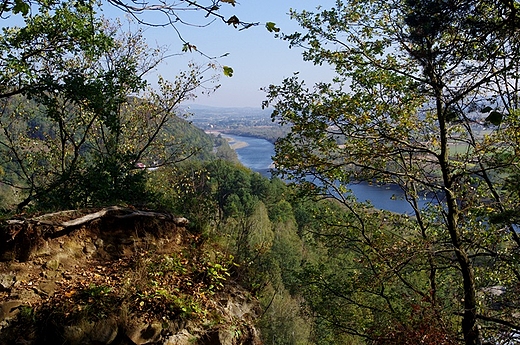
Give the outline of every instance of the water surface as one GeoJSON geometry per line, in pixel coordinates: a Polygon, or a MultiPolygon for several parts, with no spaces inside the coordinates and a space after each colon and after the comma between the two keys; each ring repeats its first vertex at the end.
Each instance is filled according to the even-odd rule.
{"type": "MultiPolygon", "coordinates": [[[[350,184],[349,187],[359,202],[370,202],[375,208],[388,210],[394,212],[411,214],[413,210],[409,203],[404,199],[404,195],[401,189],[396,185],[385,185],[369,184],[364,182],[350,184]]],[[[225,134],[221,135],[232,140],[231,144],[236,143],[244,143],[248,145],[237,145],[236,152],[241,163],[245,166],[267,177],[271,177],[272,157],[274,154],[274,145],[266,139],[225,134]]],[[[423,207],[432,200],[424,199],[420,200],[420,206],[423,207]]]]}

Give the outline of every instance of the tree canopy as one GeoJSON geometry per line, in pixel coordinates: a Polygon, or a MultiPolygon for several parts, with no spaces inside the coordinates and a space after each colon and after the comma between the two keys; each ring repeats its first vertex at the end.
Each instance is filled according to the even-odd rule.
{"type": "MultiPolygon", "coordinates": [[[[505,187],[516,179],[518,168],[518,101],[519,35],[517,2],[411,0],[375,1],[338,1],[336,7],[318,12],[293,12],[292,17],[299,22],[304,31],[283,36],[292,44],[306,47],[304,58],[316,64],[328,64],[336,69],[335,81],[320,83],[309,89],[297,76],[286,79],[282,85],[268,87],[266,105],[274,105],[273,119],[291,126],[291,133],[277,143],[275,160],[282,175],[303,182],[314,181],[319,190],[340,202],[358,216],[338,223],[342,225],[334,234],[345,241],[345,253],[372,266],[372,274],[382,274],[382,266],[389,278],[377,282],[374,293],[393,310],[404,298],[411,314],[419,311],[424,318],[429,310],[446,325],[456,322],[459,326],[454,328],[468,345],[510,337],[520,329],[514,316],[515,308],[502,304],[497,308],[491,306],[489,288],[503,286],[515,307],[519,274],[516,255],[520,242],[513,219],[500,216],[517,207],[519,200],[515,190],[505,187]],[[347,191],[349,183],[359,180],[400,185],[414,211],[412,228],[388,221],[379,225],[354,207],[347,191]],[[431,201],[429,208],[420,206],[423,197],[431,201]],[[397,283],[405,285],[394,291],[397,283]],[[385,255],[371,256],[374,251],[385,255]]],[[[327,309],[319,309],[324,319],[339,330],[371,339],[377,343],[397,343],[408,325],[400,331],[376,330],[360,323],[352,325],[348,315],[331,318],[327,309]]],[[[340,303],[363,308],[370,313],[375,323],[382,313],[359,300],[360,292],[349,291],[336,274],[321,282],[331,293],[320,302],[340,303]]]]}
{"type": "MultiPolygon", "coordinates": [[[[111,6],[134,19],[139,25],[151,27],[163,27],[172,29],[183,44],[183,51],[197,52],[209,58],[202,49],[198,49],[196,43],[186,41],[183,34],[183,27],[198,28],[208,27],[217,21],[221,22],[238,30],[244,30],[261,24],[257,22],[244,20],[233,14],[226,16],[222,14],[222,7],[234,8],[238,3],[234,0],[219,0],[197,1],[188,0],[162,1],[109,0],[105,3],[91,0],[75,1],[76,5],[88,9],[93,17],[97,9],[107,6],[111,6]]],[[[0,5],[0,18],[7,20],[13,15],[20,15],[24,17],[29,17],[40,11],[50,10],[60,6],[60,1],[52,0],[4,0],[0,5]]],[[[264,27],[270,32],[278,32],[279,28],[272,22],[267,22],[264,27]]],[[[224,69],[224,74],[228,76],[230,67],[225,66],[229,69],[224,69]]]]}
{"type": "Polygon", "coordinates": [[[131,198],[138,200],[143,197],[144,182],[142,164],[156,168],[186,159],[195,153],[195,145],[190,148],[172,135],[177,122],[177,109],[180,103],[193,97],[195,88],[205,88],[209,93],[215,86],[215,78],[207,73],[217,67],[211,63],[205,66],[191,65],[174,80],[159,79],[157,88],[152,88],[144,77],[164,60],[165,50],[147,47],[141,31],[123,33],[120,25],[110,23],[94,14],[94,3],[78,2],[41,2],[37,12],[29,14],[13,6],[12,12],[22,11],[24,25],[3,28],[3,34],[0,38],[0,79],[1,124],[0,147],[4,172],[1,181],[19,191],[19,209],[36,200],[51,207],[77,207],[131,198]]]}

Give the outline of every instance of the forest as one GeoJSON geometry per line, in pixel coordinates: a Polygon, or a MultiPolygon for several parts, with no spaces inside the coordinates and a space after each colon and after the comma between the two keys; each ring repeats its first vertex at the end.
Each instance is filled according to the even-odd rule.
{"type": "MultiPolygon", "coordinates": [[[[201,92],[210,93],[218,87],[218,73],[231,78],[233,69],[212,60],[202,65],[192,63],[172,81],[159,77],[155,86],[146,78],[169,54],[165,49],[148,47],[142,30],[128,31],[123,24],[99,16],[102,6],[114,6],[144,27],[152,24],[138,15],[155,10],[166,16],[169,30],[183,24],[187,9],[194,9],[201,16],[241,30],[260,25],[220,14],[221,7],[248,6],[231,0],[165,2],[6,0],[0,3],[3,26],[0,42],[0,202],[2,223],[60,211],[93,209],[114,206],[166,212],[189,220],[188,230],[198,246],[217,248],[227,259],[203,269],[214,274],[211,289],[232,281],[247,289],[261,306],[257,323],[263,344],[462,344],[518,344],[520,337],[519,149],[520,3],[515,0],[453,0],[337,1],[334,7],[288,13],[300,28],[298,32],[283,32],[271,21],[264,28],[292,47],[302,47],[304,60],[316,65],[329,65],[336,71],[334,81],[308,85],[296,74],[266,88],[264,107],[272,111],[272,121],[284,128],[275,142],[275,176],[268,179],[241,166],[225,140],[209,136],[191,124],[181,105],[201,92]],[[414,212],[410,215],[387,212],[356,201],[347,186],[354,181],[398,185],[414,212]],[[435,202],[423,207],[418,202],[425,194],[435,202]]],[[[184,41],[183,51],[197,51],[195,44],[184,41]]],[[[195,319],[204,312],[193,307],[188,316],[195,319]]],[[[27,320],[38,320],[38,307],[33,308],[27,320]]],[[[93,304],[100,295],[97,291],[88,298],[93,304]]],[[[8,292],[0,291],[2,301],[8,292]]]]}

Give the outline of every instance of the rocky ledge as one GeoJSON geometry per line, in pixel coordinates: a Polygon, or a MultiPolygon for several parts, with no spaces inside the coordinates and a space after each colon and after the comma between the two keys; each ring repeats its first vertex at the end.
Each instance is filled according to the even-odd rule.
{"type": "Polygon", "coordinates": [[[20,218],[4,221],[0,231],[0,344],[137,344],[213,344],[217,345],[260,344],[260,338],[254,323],[259,311],[258,302],[244,289],[234,282],[233,258],[223,253],[216,247],[205,242],[199,234],[189,232],[186,228],[187,219],[174,217],[168,214],[116,207],[101,210],[69,211],[26,219],[20,218]]]}

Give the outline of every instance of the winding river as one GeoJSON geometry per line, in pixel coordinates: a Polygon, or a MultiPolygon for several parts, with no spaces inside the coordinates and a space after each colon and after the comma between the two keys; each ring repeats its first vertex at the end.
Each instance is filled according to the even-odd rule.
{"type": "MultiPolygon", "coordinates": [[[[273,163],[271,158],[274,154],[274,144],[264,139],[226,134],[222,134],[223,137],[228,138],[230,144],[235,150],[241,163],[254,171],[258,172],[267,177],[271,176],[270,169],[273,163]]],[[[350,184],[349,187],[358,200],[362,202],[369,201],[375,207],[379,209],[383,209],[398,213],[403,213],[412,214],[412,207],[403,199],[403,194],[399,187],[395,185],[386,185],[382,186],[369,184],[363,183],[350,184]]],[[[421,200],[422,206],[429,202],[427,200],[421,200]]]]}

